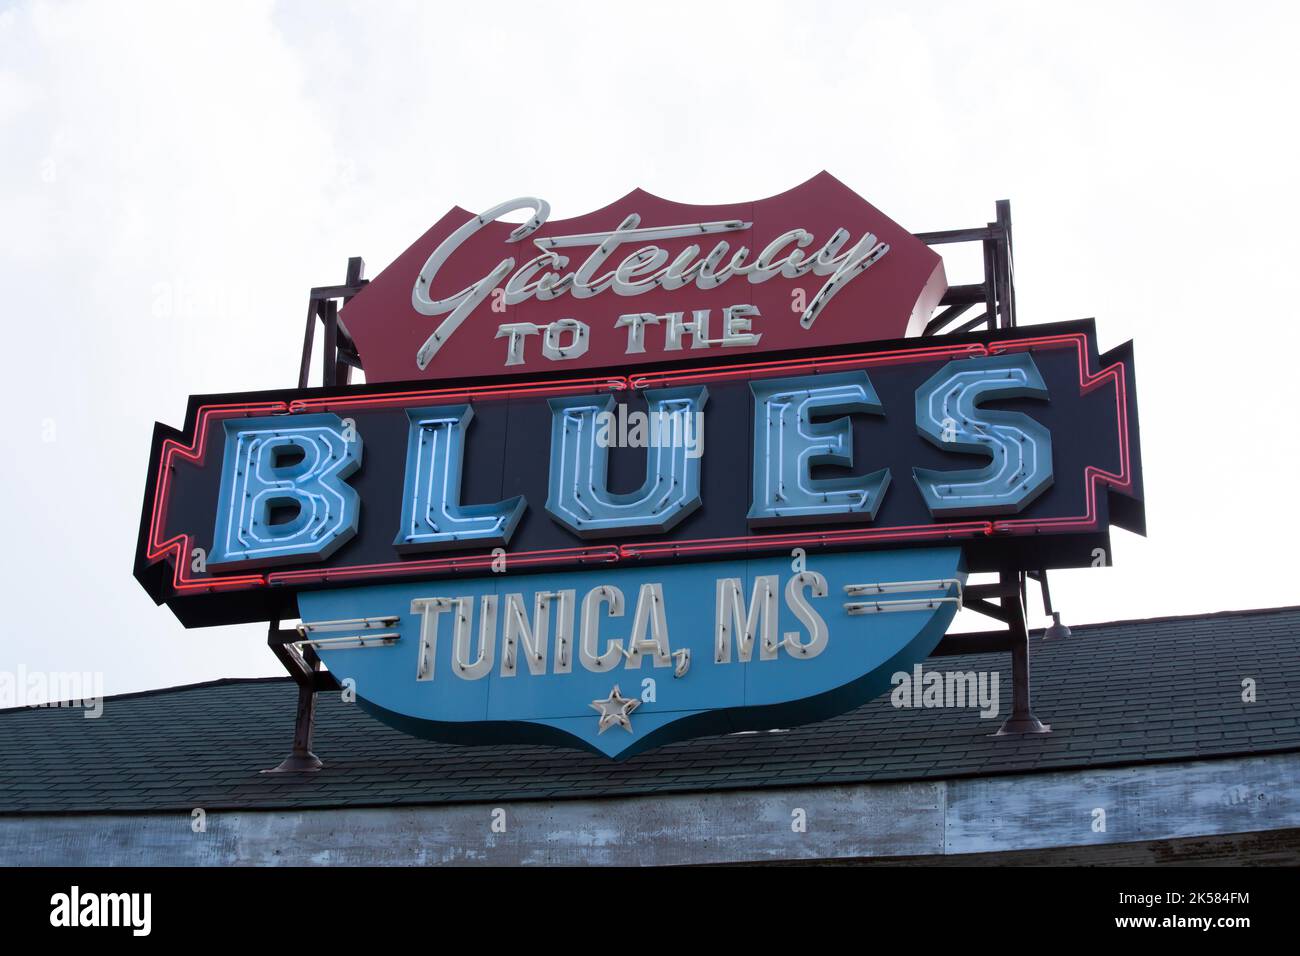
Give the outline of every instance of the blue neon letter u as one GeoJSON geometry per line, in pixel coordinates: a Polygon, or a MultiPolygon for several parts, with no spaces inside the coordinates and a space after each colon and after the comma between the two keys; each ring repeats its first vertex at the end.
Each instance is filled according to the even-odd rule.
{"type": "Polygon", "coordinates": [[[549,486],[546,510],[558,521],[578,535],[586,538],[669,530],[700,506],[701,436],[699,424],[708,395],[704,386],[646,390],[647,419],[657,423],[646,453],[647,475],[640,489],[626,494],[610,493],[607,484],[609,445],[597,439],[598,432],[608,435],[607,427],[603,430],[598,417],[614,408],[613,395],[551,398],[552,423],[549,486]]]}

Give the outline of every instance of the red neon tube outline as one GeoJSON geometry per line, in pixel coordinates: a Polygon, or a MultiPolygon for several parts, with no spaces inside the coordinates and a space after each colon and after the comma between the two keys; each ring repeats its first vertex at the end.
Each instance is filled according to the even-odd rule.
{"type": "Polygon", "coordinates": [[[320,568],[251,574],[192,578],[188,573],[192,536],[184,533],[160,541],[176,458],[202,464],[210,421],[256,414],[291,414],[329,409],[373,408],[451,398],[488,399],[580,390],[618,391],[687,383],[898,363],[945,356],[967,357],[1046,348],[1075,347],[1081,396],[1112,382],[1115,389],[1120,468],[1118,474],[1089,464],[1085,470],[1086,509],[1082,515],[1042,519],[971,520],[939,524],[742,536],[524,552],[507,552],[510,565],[532,567],[558,563],[613,563],[626,559],[809,546],[814,547],[897,540],[913,541],[1091,529],[1097,524],[1097,492],[1105,485],[1122,492],[1132,491],[1126,374],[1122,362],[1093,373],[1088,370],[1087,339],[1081,332],[996,343],[912,348],[881,352],[708,367],[680,371],[489,386],[456,387],[405,392],[389,392],[351,398],[340,396],[279,402],[203,406],[198,410],[194,441],[188,446],[170,438],[164,441],[156,483],[146,557],[152,563],[170,556],[174,564],[173,589],[182,593],[323,582],[385,575],[470,570],[492,566],[492,553],[326,569],[320,568]]]}

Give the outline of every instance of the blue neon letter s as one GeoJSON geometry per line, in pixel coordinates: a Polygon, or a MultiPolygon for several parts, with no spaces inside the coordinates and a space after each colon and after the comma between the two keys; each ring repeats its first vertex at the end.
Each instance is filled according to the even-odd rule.
{"type": "Polygon", "coordinates": [[[480,546],[507,544],[526,507],[525,499],[519,496],[494,504],[460,505],[465,435],[473,416],[472,406],[461,405],[408,409],[408,441],[401,524],[395,544],[399,553],[435,547],[480,546]]]}
{"type": "Polygon", "coordinates": [[[747,517],[751,526],[821,522],[850,519],[873,521],[891,479],[888,467],[864,476],[819,480],[811,479],[811,468],[819,464],[852,465],[853,453],[851,420],[845,417],[826,422],[812,422],[812,416],[857,413],[883,414],[883,408],[866,372],[858,371],[750,382],[754,398],[754,432],[752,505],[747,517]]]}
{"type": "Polygon", "coordinates": [[[915,467],[914,477],[933,515],[993,515],[1018,513],[1051,486],[1053,480],[1051,435],[1045,427],[1029,416],[1019,412],[979,409],[981,401],[1027,396],[1048,399],[1048,391],[1031,355],[1025,353],[952,360],[918,389],[915,402],[917,427],[920,434],[941,450],[986,456],[992,460],[984,467],[959,471],[940,471],[915,467]]]}
{"type": "Polygon", "coordinates": [[[332,413],[227,420],[225,424],[224,456],[214,542],[208,561],[209,567],[237,565],[251,567],[296,561],[325,559],[357,532],[360,507],[359,494],[344,480],[359,468],[362,458],[361,436],[332,413]],[[287,520],[273,521],[279,514],[288,514],[287,520]]]}

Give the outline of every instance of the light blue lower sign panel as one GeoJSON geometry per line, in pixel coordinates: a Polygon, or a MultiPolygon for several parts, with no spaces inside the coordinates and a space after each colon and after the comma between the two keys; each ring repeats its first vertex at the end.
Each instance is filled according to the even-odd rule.
{"type": "Polygon", "coordinates": [[[852,709],[890,689],[890,677],[927,657],[946,631],[959,605],[965,574],[960,548],[945,548],[602,569],[557,575],[506,575],[302,593],[298,604],[307,635],[339,681],[354,680],[358,704],[378,719],[410,734],[457,743],[532,742],[581,747],[619,759],[674,740],[709,734],[778,728],[824,719],[852,709]]]}

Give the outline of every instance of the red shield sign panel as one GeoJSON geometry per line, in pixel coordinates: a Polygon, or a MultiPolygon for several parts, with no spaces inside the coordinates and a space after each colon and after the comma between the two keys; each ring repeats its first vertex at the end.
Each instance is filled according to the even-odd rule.
{"type": "Polygon", "coordinates": [[[755,202],[703,206],[674,203],[637,189],[604,209],[568,220],[550,221],[548,204],[538,199],[514,199],[479,215],[455,208],[406,250],[343,309],[341,321],[357,347],[369,382],[439,379],[515,372],[530,375],[739,355],[898,338],[919,331],[947,288],[941,259],[937,253],[826,172],[785,193],[755,202]]]}

